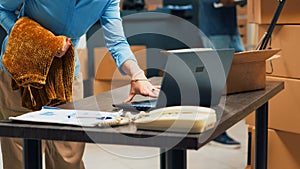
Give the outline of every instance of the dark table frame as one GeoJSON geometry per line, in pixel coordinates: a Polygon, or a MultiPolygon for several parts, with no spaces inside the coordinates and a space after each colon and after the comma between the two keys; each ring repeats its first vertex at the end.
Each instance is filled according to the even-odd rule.
{"type": "MultiPolygon", "coordinates": [[[[32,123],[0,122],[0,137],[15,137],[24,139],[24,169],[42,169],[41,139],[50,140],[71,141],[91,143],[112,144],[139,146],[155,147],[160,148],[162,152],[160,158],[161,162],[160,169],[186,169],[186,156],[189,149],[197,150],[214,138],[247,116],[247,115],[256,110],[256,126],[255,169],[267,169],[267,143],[268,139],[267,135],[268,119],[268,100],[284,89],[284,83],[276,81],[267,81],[265,89],[226,96],[226,102],[223,114],[218,125],[206,141],[200,141],[199,134],[192,134],[184,135],[181,133],[164,133],[152,131],[147,131],[137,130],[133,124],[127,126],[123,126],[112,128],[86,128],[62,125],[32,123]]],[[[61,106],[64,108],[74,108],[75,104],[77,109],[97,110],[100,108],[104,111],[112,110],[111,105],[113,101],[120,101],[122,98],[122,92],[124,96],[124,91],[128,91],[128,85],[109,92],[106,92],[99,95],[93,96],[77,101],[72,104],[68,104],[61,106]]]]}

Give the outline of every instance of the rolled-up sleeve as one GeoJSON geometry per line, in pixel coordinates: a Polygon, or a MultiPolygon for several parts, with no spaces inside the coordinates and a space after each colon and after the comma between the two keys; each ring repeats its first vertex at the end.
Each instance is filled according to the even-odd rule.
{"type": "Polygon", "coordinates": [[[0,23],[3,28],[4,28],[7,33],[8,34],[9,34],[11,30],[17,19],[17,14],[15,13],[18,8],[24,1],[25,0],[0,0],[0,23]]]}
{"type": "Polygon", "coordinates": [[[121,67],[123,63],[127,60],[132,60],[136,61],[136,59],[131,50],[123,31],[122,20],[120,16],[119,7],[119,1],[117,0],[113,0],[108,6],[101,18],[101,20],[106,46],[110,52],[112,56],[115,61],[117,66],[122,74],[126,74],[122,71],[121,67]]]}

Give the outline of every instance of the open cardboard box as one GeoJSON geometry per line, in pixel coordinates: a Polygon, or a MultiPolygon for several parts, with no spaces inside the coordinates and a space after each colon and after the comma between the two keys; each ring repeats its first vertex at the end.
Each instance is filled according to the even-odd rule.
{"type": "Polygon", "coordinates": [[[228,75],[226,87],[227,87],[226,93],[229,94],[249,91],[261,89],[264,89],[266,85],[266,66],[265,61],[280,51],[280,49],[269,49],[265,50],[257,50],[242,52],[235,53],[230,71],[228,75]]]}

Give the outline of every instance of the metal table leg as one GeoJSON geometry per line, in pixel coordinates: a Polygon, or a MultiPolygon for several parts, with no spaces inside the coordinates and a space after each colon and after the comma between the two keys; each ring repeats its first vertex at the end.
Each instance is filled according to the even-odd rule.
{"type": "Polygon", "coordinates": [[[24,165],[24,169],[42,169],[42,151],[41,140],[25,139],[24,138],[23,147],[23,155],[24,165]]]}
{"type": "Polygon", "coordinates": [[[267,169],[267,163],[268,143],[268,102],[267,102],[256,110],[256,122],[255,127],[256,132],[255,137],[255,168],[258,169],[267,169]]]}
{"type": "Polygon", "coordinates": [[[187,158],[187,154],[186,150],[171,150],[173,149],[166,151],[168,152],[164,152],[164,149],[161,149],[160,162],[161,163],[160,168],[163,169],[186,169],[187,167],[187,162],[186,164],[187,158]]]}

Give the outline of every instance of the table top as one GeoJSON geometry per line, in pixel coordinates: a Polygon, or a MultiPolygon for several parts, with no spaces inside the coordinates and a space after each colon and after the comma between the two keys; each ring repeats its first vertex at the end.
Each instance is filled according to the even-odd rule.
{"type": "MultiPolygon", "coordinates": [[[[35,123],[22,123],[3,121],[0,122],[0,136],[9,137],[16,137],[28,139],[42,139],[68,141],[72,141],[94,143],[127,145],[146,146],[153,147],[181,149],[198,149],[209,141],[225,131],[232,126],[244,118],[249,114],[261,106],[278,93],[284,88],[284,83],[279,81],[272,81],[266,80],[266,89],[223,96],[227,99],[224,105],[215,107],[218,111],[224,111],[218,116],[219,121],[217,127],[199,134],[192,134],[178,133],[138,130],[134,124],[116,127],[103,128],[95,127],[82,127],[62,125],[35,123]]],[[[122,101],[128,96],[129,86],[124,86],[114,90],[89,97],[59,107],[66,108],[89,110],[113,111],[112,103],[122,101]]],[[[160,79],[153,79],[152,83],[160,83],[160,79]]],[[[135,98],[139,99],[139,96],[135,98]]]]}

